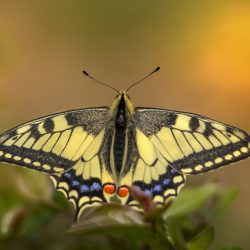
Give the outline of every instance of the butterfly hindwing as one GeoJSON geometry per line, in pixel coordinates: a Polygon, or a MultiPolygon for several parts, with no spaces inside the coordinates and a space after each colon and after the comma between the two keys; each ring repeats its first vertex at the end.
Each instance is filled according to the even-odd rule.
{"type": "Polygon", "coordinates": [[[82,154],[80,158],[74,166],[69,170],[65,172],[52,175],[50,176],[56,188],[64,194],[66,198],[74,204],[76,212],[75,213],[75,219],[78,220],[82,212],[87,208],[100,205],[106,202],[110,202],[115,192],[115,182],[108,163],[111,147],[112,130],[104,127],[96,136],[86,150],[82,154]]]}
{"type": "MultiPolygon", "coordinates": [[[[153,166],[148,166],[140,157],[137,162],[132,166],[133,172],[130,177],[127,173],[124,177],[123,183],[125,179],[131,178],[131,185],[138,187],[144,192],[148,195],[152,197],[153,202],[154,202],[158,205],[162,205],[167,203],[170,199],[178,195],[178,194],[185,183],[185,175],[178,172],[173,169],[166,163],[159,162],[153,166]]],[[[133,207],[140,208],[139,203],[132,198],[134,197],[129,196],[125,203],[133,207]]]]}
{"type": "MultiPolygon", "coordinates": [[[[128,158],[133,160],[128,161],[126,166],[124,168],[119,184],[120,187],[127,186],[136,186],[138,187],[147,194],[152,197],[153,200],[156,204],[161,205],[166,203],[172,198],[178,195],[180,189],[184,186],[185,182],[185,175],[178,172],[170,166],[169,162],[163,158],[148,137],[134,124],[134,127],[130,129],[129,135],[131,132],[134,136],[130,136],[130,147],[128,147],[128,158]]],[[[138,201],[135,201],[131,195],[125,198],[120,198],[122,202],[136,208],[140,208],[138,201]]]]}
{"type": "Polygon", "coordinates": [[[158,109],[137,108],[134,116],[136,125],[146,136],[152,143],[158,156],[168,162],[172,168],[181,173],[190,174],[197,174],[209,171],[228,164],[241,160],[250,156],[250,136],[241,130],[237,128],[223,124],[205,117],[189,113],[185,113],[158,109]]]}
{"type": "Polygon", "coordinates": [[[67,199],[73,203],[75,208],[75,219],[78,220],[82,212],[87,208],[100,205],[106,202],[110,202],[110,200],[113,195],[109,194],[103,192],[103,187],[109,183],[109,185],[113,185],[114,181],[107,168],[102,157],[102,154],[98,152],[90,159],[86,161],[82,158],[80,158],[73,168],[63,173],[51,175],[51,178],[55,186],[55,188],[63,193],[67,199]]]}

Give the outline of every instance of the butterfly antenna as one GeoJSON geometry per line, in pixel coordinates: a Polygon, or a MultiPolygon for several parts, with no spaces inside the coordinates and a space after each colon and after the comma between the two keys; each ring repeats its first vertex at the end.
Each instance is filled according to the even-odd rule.
{"type": "Polygon", "coordinates": [[[140,80],[136,82],[129,87],[127,89],[125,92],[129,92],[127,91],[136,85],[143,81],[150,76],[159,70],[160,70],[160,67],[158,67],[150,73],[140,80]]]}
{"type": "Polygon", "coordinates": [[[120,94],[120,91],[119,91],[110,85],[105,83],[98,80],[92,76],[87,72],[84,70],[82,71],[84,75],[85,75],[96,82],[100,84],[110,88],[114,90],[120,94]]]}

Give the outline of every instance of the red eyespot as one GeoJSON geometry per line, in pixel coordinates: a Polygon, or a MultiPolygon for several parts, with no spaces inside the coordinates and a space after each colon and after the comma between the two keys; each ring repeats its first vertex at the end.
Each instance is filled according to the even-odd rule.
{"type": "Polygon", "coordinates": [[[103,188],[104,192],[108,194],[113,194],[115,191],[115,185],[111,184],[105,184],[103,188]]]}
{"type": "Polygon", "coordinates": [[[118,191],[118,195],[121,197],[126,197],[128,195],[129,191],[130,190],[126,187],[120,187],[118,191]]]}

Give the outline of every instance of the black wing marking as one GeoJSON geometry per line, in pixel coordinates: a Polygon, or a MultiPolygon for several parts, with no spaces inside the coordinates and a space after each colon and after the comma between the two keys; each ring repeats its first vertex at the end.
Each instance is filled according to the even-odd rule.
{"type": "MultiPolygon", "coordinates": [[[[181,189],[185,184],[186,177],[169,166],[168,164],[164,165],[160,163],[155,163],[161,165],[161,167],[153,166],[144,166],[152,170],[146,174],[147,169],[142,172],[139,169],[140,165],[139,164],[135,165],[134,170],[134,174],[132,174],[132,185],[139,187],[143,191],[147,194],[152,197],[153,202],[154,202],[158,205],[162,205],[168,203],[171,199],[176,197],[179,193],[181,189]],[[141,176],[139,178],[137,171],[141,172],[141,176]]],[[[125,203],[133,207],[140,208],[139,203],[132,199],[131,194],[125,203]]]]}

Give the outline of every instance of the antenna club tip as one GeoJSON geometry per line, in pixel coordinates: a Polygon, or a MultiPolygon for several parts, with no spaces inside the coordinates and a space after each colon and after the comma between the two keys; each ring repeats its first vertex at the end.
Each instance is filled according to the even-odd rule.
{"type": "Polygon", "coordinates": [[[159,65],[155,70],[156,71],[160,70],[160,69],[159,65]]]}
{"type": "Polygon", "coordinates": [[[89,74],[84,70],[81,72],[87,76],[89,76],[89,74]]]}

